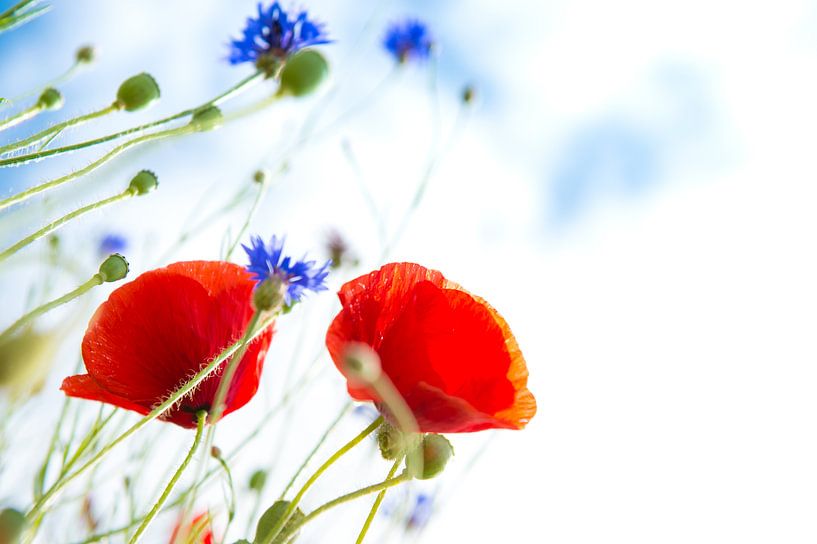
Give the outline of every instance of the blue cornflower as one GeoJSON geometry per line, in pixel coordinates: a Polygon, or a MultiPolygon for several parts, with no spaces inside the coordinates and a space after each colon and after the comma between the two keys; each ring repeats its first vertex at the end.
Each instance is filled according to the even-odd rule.
{"type": "Polygon", "coordinates": [[[276,1],[264,11],[262,3],[258,4],[258,18],[248,18],[242,39],[232,40],[230,44],[231,50],[228,59],[231,64],[239,64],[245,62],[254,62],[261,70],[280,65],[288,56],[301,49],[313,45],[330,43],[322,23],[309,20],[307,12],[303,11],[292,17],[276,1]]]}
{"type": "Polygon", "coordinates": [[[416,497],[415,504],[407,520],[407,527],[413,529],[421,529],[427,524],[431,516],[433,508],[433,497],[424,493],[419,493],[416,497]]]}
{"type": "Polygon", "coordinates": [[[128,247],[128,240],[123,236],[115,233],[111,233],[104,236],[100,241],[98,249],[100,255],[104,255],[106,256],[113,253],[121,253],[128,247]]]}
{"type": "Polygon", "coordinates": [[[293,261],[291,257],[283,255],[284,238],[273,236],[269,244],[265,245],[262,239],[258,236],[251,236],[250,246],[242,245],[249,258],[249,264],[245,267],[259,284],[271,278],[276,278],[286,286],[284,297],[285,306],[290,306],[300,301],[308,290],[315,292],[326,290],[325,281],[328,275],[331,264],[331,260],[320,267],[316,266],[316,261],[309,261],[303,260],[293,261]]]}
{"type": "Polygon", "coordinates": [[[425,23],[416,19],[406,19],[406,20],[394,23],[389,27],[383,41],[384,48],[393,55],[398,62],[402,63],[412,60],[422,61],[427,59],[431,53],[433,45],[433,40],[425,23]]]}

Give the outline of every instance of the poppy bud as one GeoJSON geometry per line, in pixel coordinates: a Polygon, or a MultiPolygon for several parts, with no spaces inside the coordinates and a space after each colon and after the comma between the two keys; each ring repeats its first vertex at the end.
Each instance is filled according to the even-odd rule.
{"type": "Polygon", "coordinates": [[[316,51],[308,49],[297,52],[288,59],[281,73],[279,95],[289,95],[299,97],[311,94],[328,76],[329,68],[326,59],[316,51]]]}
{"type": "Polygon", "coordinates": [[[215,458],[216,459],[220,459],[222,456],[222,450],[217,446],[213,445],[211,448],[211,457],[215,458]]]}
{"type": "Polygon", "coordinates": [[[152,76],[143,72],[124,81],[120,86],[117,92],[116,104],[122,109],[131,112],[147,107],[160,98],[160,90],[158,84],[152,76]]]}
{"type": "Polygon", "coordinates": [[[44,110],[55,110],[61,108],[63,104],[63,98],[61,94],[58,90],[48,86],[41,94],[38,99],[37,104],[38,107],[44,110]]]}
{"type": "Polygon", "coordinates": [[[475,98],[476,94],[476,89],[471,85],[467,85],[462,92],[461,99],[463,103],[468,105],[472,104],[475,98]]]}
{"type": "Polygon", "coordinates": [[[18,542],[25,525],[25,518],[24,514],[17,510],[10,508],[5,508],[0,513],[0,543],[7,544],[18,542]]]}
{"type": "Polygon", "coordinates": [[[453,449],[450,443],[443,435],[435,434],[427,434],[423,437],[422,444],[422,461],[423,463],[421,471],[416,465],[416,458],[412,455],[408,455],[406,461],[406,466],[409,471],[415,478],[423,480],[434,478],[443,471],[448,461],[453,453],[453,449]]]}
{"type": "Polygon", "coordinates": [[[200,109],[194,113],[190,123],[198,131],[202,132],[212,130],[219,127],[223,121],[223,116],[219,108],[211,105],[200,109]]]}
{"type": "Polygon", "coordinates": [[[267,472],[261,469],[258,469],[252,473],[249,480],[248,487],[252,490],[258,492],[262,491],[266,483],[267,476],[267,472]]]}
{"type": "Polygon", "coordinates": [[[253,293],[253,305],[258,312],[266,311],[270,312],[277,311],[283,308],[287,286],[285,281],[277,275],[273,274],[265,280],[258,284],[253,293]]]}
{"type": "MultiPolygon", "coordinates": [[[[279,500],[266,510],[259,520],[256,531],[254,542],[265,542],[267,537],[285,513],[286,513],[291,501],[279,500]]],[[[279,532],[277,537],[272,540],[270,544],[283,544],[285,538],[289,541],[296,535],[289,535],[289,530],[293,524],[300,522],[304,517],[304,515],[300,508],[296,508],[279,532]]]]}
{"type": "Polygon", "coordinates": [[[376,438],[382,457],[387,460],[395,460],[406,450],[406,442],[404,434],[386,422],[385,422],[378,428],[376,438]]]}
{"type": "Polygon", "coordinates": [[[98,273],[103,282],[112,282],[117,281],[126,277],[129,270],[129,265],[126,259],[121,254],[112,254],[100,265],[98,273]]]}
{"type": "Polygon", "coordinates": [[[158,180],[155,174],[148,170],[142,170],[130,181],[129,188],[135,195],[140,196],[148,193],[158,187],[158,180]]]}
{"type": "Polygon", "coordinates": [[[343,357],[344,372],[351,383],[362,385],[366,385],[374,383],[380,377],[382,370],[380,359],[377,353],[364,343],[356,342],[351,342],[346,345],[343,357]]]}
{"type": "Polygon", "coordinates": [[[23,331],[0,340],[0,389],[4,390],[14,399],[25,398],[41,389],[49,372],[55,351],[58,347],[58,337],[52,333],[38,333],[28,328],[23,331]]]}
{"type": "Polygon", "coordinates": [[[268,170],[264,169],[257,169],[253,174],[253,180],[254,182],[262,185],[268,182],[271,176],[268,170]]]}
{"type": "Polygon", "coordinates": [[[82,64],[91,64],[95,59],[96,53],[94,47],[90,45],[86,45],[79,48],[75,55],[75,59],[77,63],[82,64]]]}

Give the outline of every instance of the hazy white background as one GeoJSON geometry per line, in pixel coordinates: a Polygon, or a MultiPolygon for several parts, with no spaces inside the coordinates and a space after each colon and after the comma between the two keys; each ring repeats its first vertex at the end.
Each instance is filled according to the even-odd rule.
{"type": "MultiPolygon", "coordinates": [[[[277,170],[310,110],[324,108],[319,127],[354,107],[353,115],[294,154],[286,154],[287,173],[278,177],[251,229],[264,236],[287,232],[292,251],[318,253],[327,228],[337,228],[351,241],[365,272],[378,264],[378,232],[359,187],[367,187],[393,232],[437,140],[446,148],[423,203],[391,257],[432,266],[494,304],[511,324],[528,362],[539,412],[524,432],[497,432],[474,468],[465,469],[488,435],[452,437],[457,453],[452,470],[438,481],[441,491],[424,542],[814,542],[817,537],[817,304],[815,127],[817,123],[817,3],[786,0],[770,3],[687,1],[349,2],[314,0],[302,4],[326,23],[337,43],[323,49],[333,62],[333,96],[286,104],[217,132],[139,150],[82,183],[18,214],[21,233],[74,206],[120,190],[140,167],[154,168],[163,184],[157,193],[65,227],[63,240],[93,271],[95,241],[108,230],[130,233],[134,273],[152,268],[187,216],[215,207],[261,165],[277,170]],[[439,42],[435,107],[428,66],[394,71],[378,44],[385,24],[406,14],[425,19],[439,42]],[[459,94],[465,83],[475,84],[479,101],[458,122],[459,94]]],[[[223,63],[227,43],[255,8],[253,2],[114,2],[57,0],[50,15],[0,38],[0,93],[15,94],[36,86],[66,67],[76,46],[93,42],[100,50],[98,65],[65,88],[64,116],[87,112],[110,101],[120,80],[145,69],[163,86],[163,102],[151,111],[107,121],[87,134],[152,119],[205,100],[249,72],[223,63]]],[[[343,400],[342,378],[329,368],[282,445],[274,431],[247,454],[261,464],[281,448],[286,452],[276,477],[284,482],[343,400]]],[[[337,306],[327,293],[281,322],[265,379],[275,391],[301,326],[305,325],[306,361],[320,351],[322,332],[337,306]]],[[[303,535],[306,542],[351,542],[368,505],[333,512],[303,535]]],[[[375,481],[388,470],[366,452],[307,499],[307,508],[354,486],[349,473],[356,470],[360,483],[375,481]]],[[[3,186],[26,185],[90,161],[93,152],[26,169],[0,170],[3,186]]],[[[5,324],[21,309],[29,262],[22,258],[1,276],[5,324]]],[[[226,220],[187,245],[172,258],[217,258],[226,220]]],[[[73,365],[77,335],[41,402],[58,404],[56,386],[73,365]]],[[[366,423],[351,416],[335,437],[338,444],[366,423]]],[[[395,531],[370,537],[372,541],[399,541],[395,531]]],[[[248,460],[237,471],[238,482],[256,466],[248,460]]],[[[168,434],[181,447],[190,435],[174,430],[168,434]]],[[[13,501],[13,485],[6,480],[1,498],[13,501]]],[[[243,411],[260,410],[269,399],[260,397],[243,411]]],[[[231,415],[236,427],[253,415],[231,415]]],[[[19,233],[0,232],[4,246],[19,233]]],[[[243,215],[227,217],[234,231],[243,215]]],[[[359,271],[337,275],[336,286],[359,271]]]]}

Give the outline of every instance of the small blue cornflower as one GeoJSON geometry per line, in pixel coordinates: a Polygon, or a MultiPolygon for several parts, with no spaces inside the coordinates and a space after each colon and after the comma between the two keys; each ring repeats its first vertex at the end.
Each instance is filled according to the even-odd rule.
{"type": "Polygon", "coordinates": [[[115,253],[121,253],[128,247],[128,240],[124,236],[114,233],[109,233],[103,237],[100,241],[98,249],[100,255],[106,256],[115,253]]]}
{"type": "Polygon", "coordinates": [[[259,285],[266,280],[273,278],[282,282],[286,287],[284,295],[284,302],[287,308],[300,301],[307,291],[319,292],[327,289],[325,283],[331,264],[331,259],[318,268],[315,261],[306,261],[306,256],[301,260],[294,261],[291,257],[283,255],[284,238],[273,236],[269,244],[265,245],[262,239],[258,236],[251,236],[250,246],[242,245],[249,258],[249,264],[245,267],[253,276],[259,285]]]}
{"type": "Polygon", "coordinates": [[[434,42],[425,23],[416,19],[408,19],[394,23],[388,28],[382,44],[388,52],[392,54],[399,63],[404,63],[411,60],[424,61],[430,56],[434,42]]]}
{"type": "Polygon", "coordinates": [[[258,17],[249,18],[241,39],[231,40],[228,61],[233,65],[251,61],[262,70],[268,70],[272,67],[280,66],[290,55],[303,48],[314,45],[330,43],[322,23],[310,20],[305,10],[291,17],[276,0],[265,10],[262,3],[258,3],[258,17]]]}
{"type": "Polygon", "coordinates": [[[424,493],[418,493],[415,500],[415,504],[407,520],[407,528],[412,529],[423,529],[427,524],[431,516],[433,508],[433,497],[424,493]]]}

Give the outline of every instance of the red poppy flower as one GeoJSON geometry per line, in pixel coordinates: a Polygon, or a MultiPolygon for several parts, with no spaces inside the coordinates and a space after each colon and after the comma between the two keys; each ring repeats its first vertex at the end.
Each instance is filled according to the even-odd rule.
{"type": "Polygon", "coordinates": [[[212,529],[211,520],[209,514],[205,512],[198,515],[190,521],[188,526],[184,530],[181,526],[181,518],[177,523],[171,535],[169,544],[213,544],[214,540],[212,529]]]}
{"type": "MultiPolygon", "coordinates": [[[[369,345],[380,357],[382,368],[412,410],[422,432],[471,432],[489,428],[522,429],[536,412],[535,399],[527,388],[528,373],[524,359],[506,322],[487,302],[444,278],[440,272],[411,263],[393,263],[346,283],[338,293],[343,308],[330,326],[326,338],[327,347],[336,366],[343,372],[343,353],[348,342],[361,342],[369,345]]],[[[354,386],[350,381],[348,391],[355,400],[379,402],[378,396],[371,388],[354,386]]]]}
{"type": "MultiPolygon", "coordinates": [[[[82,343],[82,355],[88,374],[66,377],[61,388],[67,395],[104,402],[145,414],[242,336],[252,315],[251,296],[255,283],[244,268],[228,262],[191,261],[175,263],[167,267],[147,272],[112,292],[108,300],[99,307],[90,322],[82,343]]],[[[225,400],[225,415],[245,405],[256,393],[264,360],[273,332],[271,326],[251,343],[237,369],[225,400]]],[[[228,360],[193,391],[159,418],[184,427],[196,427],[196,411],[210,409],[220,383],[220,375],[228,360]]]]}

